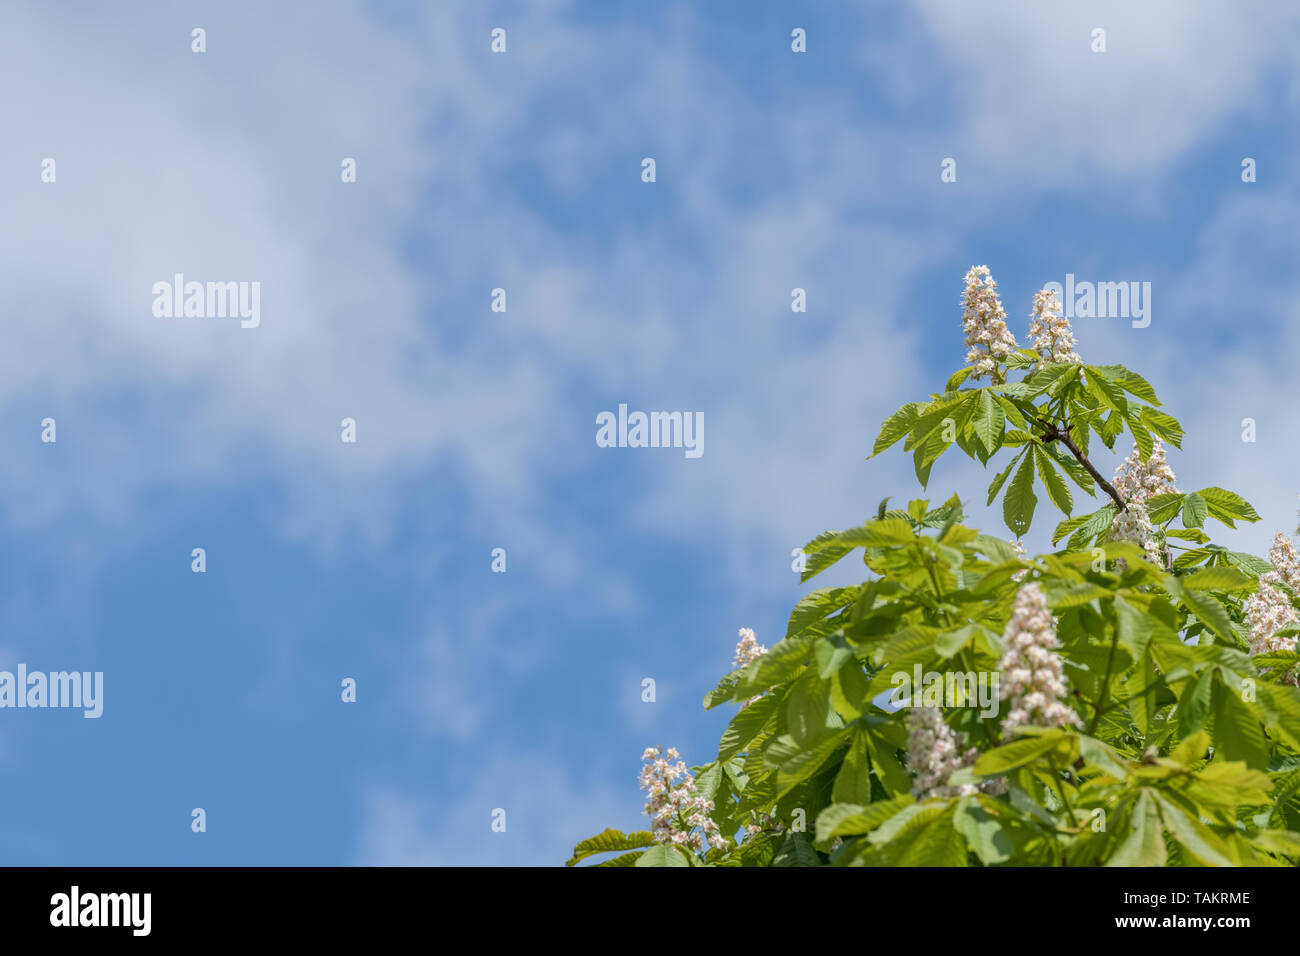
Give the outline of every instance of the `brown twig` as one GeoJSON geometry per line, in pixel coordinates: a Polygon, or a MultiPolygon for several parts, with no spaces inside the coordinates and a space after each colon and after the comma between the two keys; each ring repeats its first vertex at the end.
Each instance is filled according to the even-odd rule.
{"type": "Polygon", "coordinates": [[[1070,436],[1068,422],[1063,426],[1058,426],[1052,422],[1037,417],[1038,424],[1044,428],[1045,434],[1039,438],[1045,444],[1054,441],[1060,441],[1115,503],[1119,512],[1125,511],[1126,507],[1125,503],[1111,483],[1107,481],[1077,446],[1070,436]]]}

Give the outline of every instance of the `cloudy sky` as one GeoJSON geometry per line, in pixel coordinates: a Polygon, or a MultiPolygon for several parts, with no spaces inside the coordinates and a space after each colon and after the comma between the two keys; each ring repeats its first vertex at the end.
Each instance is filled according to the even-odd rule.
{"type": "MultiPolygon", "coordinates": [[[[745,625],[773,644],[801,591],[789,552],[821,531],[860,523],[883,497],[917,493],[907,455],[864,461],[882,417],[939,387],[963,359],[958,298],[966,268],[987,262],[1022,341],[1034,290],[1064,280],[1151,282],[1151,323],[1080,317],[1075,333],[1085,358],[1143,371],[1189,434],[1171,462],[1183,487],[1227,486],[1249,498],[1265,520],[1219,540],[1256,552],[1295,521],[1297,303],[1297,8],[1291,3],[791,2],[532,2],[47,4],[12,0],[0,15],[0,408],[0,669],[103,671],[105,713],[0,709],[0,862],[26,864],[552,864],[604,826],[640,827],[636,774],[645,745],[676,745],[691,764],[711,759],[726,713],[699,709],[745,625]],[[702,412],[705,452],[597,447],[595,417],[618,407],[702,412]],[[154,315],[152,286],[179,273],[189,280],[261,283],[260,323],[154,315]],[[791,311],[791,289],[806,289],[807,312],[791,311]],[[492,573],[492,549],[506,549],[506,573],[492,573]],[[342,419],[356,420],[356,443],[341,442],[342,419]],[[356,703],[341,701],[343,679],[357,681],[356,703]]],[[[936,465],[928,494],[982,502],[989,477],[967,461],[936,465]]]]}

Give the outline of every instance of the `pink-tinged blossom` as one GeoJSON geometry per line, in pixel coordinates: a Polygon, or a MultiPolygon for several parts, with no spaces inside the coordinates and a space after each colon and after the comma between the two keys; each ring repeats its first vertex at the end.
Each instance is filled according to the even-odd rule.
{"type": "Polygon", "coordinates": [[[1035,294],[1029,332],[1033,346],[1043,363],[1060,363],[1081,364],[1081,358],[1074,349],[1075,342],[1069,321],[1064,316],[1054,290],[1043,290],[1035,294]]]}
{"type": "MultiPolygon", "coordinates": [[[[1023,559],[1027,559],[1027,552],[1022,539],[1017,538],[1012,544],[1018,558],[1023,559]]],[[[1012,580],[1019,582],[1028,574],[1028,569],[1023,569],[1013,573],[1011,576],[1012,580]]]]}
{"type": "MultiPolygon", "coordinates": [[[[1127,501],[1126,509],[1115,517],[1109,535],[1110,540],[1131,542],[1145,549],[1148,560],[1158,565],[1164,564],[1162,551],[1154,534],[1154,529],[1144,502],[1139,500],[1127,501]]],[[[1128,564],[1121,558],[1117,563],[1118,569],[1123,570],[1128,564]]]]}
{"type": "Polygon", "coordinates": [[[739,639],[735,651],[735,657],[733,666],[737,668],[746,666],[768,652],[768,648],[757,642],[755,632],[748,628],[740,628],[739,633],[739,639]]]}
{"type": "MultiPolygon", "coordinates": [[[[1247,631],[1247,639],[1252,655],[1296,651],[1297,639],[1295,635],[1280,635],[1282,631],[1300,626],[1300,617],[1292,603],[1292,594],[1300,594],[1300,557],[1291,541],[1284,533],[1277,532],[1269,556],[1274,569],[1260,576],[1258,591],[1244,602],[1244,621],[1247,631]]],[[[1297,671],[1291,670],[1284,682],[1294,685],[1298,682],[1297,671]]]]}
{"type": "Polygon", "coordinates": [[[973,365],[972,378],[977,379],[989,374],[997,382],[1004,380],[999,366],[1017,347],[1015,338],[1006,325],[1006,314],[996,293],[996,285],[986,265],[970,268],[965,277],[962,324],[967,348],[966,362],[973,365]]]}
{"type": "Polygon", "coordinates": [[[1116,471],[1113,482],[1116,489],[1126,502],[1136,499],[1145,502],[1155,495],[1177,492],[1176,478],[1166,459],[1166,455],[1161,441],[1157,439],[1153,443],[1151,456],[1144,461],[1136,444],[1129,456],[1116,471]]]}
{"type": "Polygon", "coordinates": [[[1132,542],[1143,548],[1152,562],[1161,566],[1165,565],[1167,556],[1157,540],[1154,527],[1149,517],[1148,502],[1156,495],[1177,492],[1176,477],[1167,462],[1162,443],[1158,440],[1153,442],[1152,454],[1144,460],[1136,444],[1129,456],[1116,470],[1113,481],[1114,487],[1126,504],[1126,508],[1115,517],[1109,536],[1111,540],[1132,542]]]}
{"type": "Polygon", "coordinates": [[[919,801],[931,797],[948,797],[972,794],[979,790],[973,783],[950,787],[947,780],[956,771],[973,765],[978,756],[977,750],[965,746],[964,737],[951,729],[944,720],[941,708],[917,705],[910,710],[908,720],[907,767],[914,776],[912,793],[919,801]]]}
{"type": "Polygon", "coordinates": [[[1053,727],[1082,726],[1077,713],[1064,702],[1067,690],[1056,631],[1056,622],[1047,605],[1045,594],[1037,583],[1021,586],[1015,597],[1012,615],[1004,633],[1004,654],[1000,662],[1000,691],[1002,699],[1009,701],[1009,710],[1003,722],[1003,729],[1009,735],[1019,726],[1053,727]]]}
{"type": "Polygon", "coordinates": [[[652,830],[656,842],[665,845],[680,846],[702,853],[706,844],[716,849],[726,848],[727,842],[710,816],[715,804],[697,793],[695,781],[674,747],[662,755],[659,747],[649,747],[643,753],[642,758],[646,763],[639,776],[639,785],[649,796],[644,810],[651,820],[652,830]]]}
{"type": "MultiPolygon", "coordinates": [[[[768,652],[768,648],[757,642],[755,632],[748,628],[740,628],[739,633],[740,639],[736,647],[733,666],[737,668],[746,666],[764,655],[768,652]]],[[[758,699],[763,695],[759,695],[749,699],[741,704],[742,710],[758,699]]]]}
{"type": "Polygon", "coordinates": [[[1280,531],[1275,534],[1274,541],[1269,553],[1269,559],[1277,573],[1281,582],[1287,585],[1295,595],[1300,596],[1300,555],[1289,537],[1280,531]]]}

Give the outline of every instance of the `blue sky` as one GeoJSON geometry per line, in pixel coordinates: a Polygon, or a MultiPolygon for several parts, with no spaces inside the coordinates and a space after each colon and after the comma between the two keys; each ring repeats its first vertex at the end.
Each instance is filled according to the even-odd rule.
{"type": "MultiPolygon", "coordinates": [[[[0,709],[0,861],[18,864],[550,864],[604,826],[639,827],[638,757],[647,744],[676,745],[691,764],[710,760],[727,714],[698,706],[730,661],[739,626],[774,644],[800,592],[789,551],[821,531],[860,522],[884,495],[915,496],[908,457],[863,461],[883,416],[938,387],[962,359],[958,300],[965,269],[987,262],[1022,341],[1034,290],[1063,279],[1152,282],[1152,324],[1079,318],[1074,331],[1085,358],[1143,371],[1189,434],[1170,461],[1185,488],[1219,484],[1245,494],[1265,520],[1223,540],[1257,552],[1295,521],[1296,206],[1297,11],[1289,4],[1088,3],[554,3],[318,3],[295,10],[257,3],[6,4],[0,36],[0,294],[6,325],[0,360],[0,668],[104,671],[104,714],[0,709]],[[150,286],[179,272],[192,279],[261,282],[262,325],[154,317],[150,286]],[[617,407],[703,411],[706,453],[596,447],[594,416],[617,407]],[[807,289],[808,313],[790,312],[792,288],[807,289]],[[507,53],[489,52],[492,28],[507,30],[507,53]],[[57,419],[58,443],[39,441],[43,418],[57,419]],[[358,182],[340,182],[342,158],[357,159],[358,182]],[[342,418],[358,421],[358,442],[340,442],[342,418]],[[190,572],[192,548],[206,548],[207,573],[190,572]],[[357,703],[340,701],[342,678],[357,679],[357,703]],[[207,833],[190,832],[192,808],[207,811],[207,833]],[[957,182],[939,181],[943,158],[957,160],[957,182]],[[193,28],[206,29],[207,53],[190,52],[193,28]],[[807,53],[790,51],[793,28],[807,30],[807,53]],[[507,573],[490,572],[495,547],[507,549],[507,573]],[[1258,182],[1242,183],[1242,158],[1257,161],[1258,182]],[[657,182],[640,181],[645,156],[656,158],[657,182]],[[507,289],[507,312],[489,309],[495,287],[507,289]],[[1243,418],[1256,419],[1258,441],[1241,442],[1243,418]],[[656,679],[657,701],[641,702],[642,678],[656,679]],[[491,832],[494,807],[507,810],[506,833],[491,832]],[[57,161],[56,183],[39,178],[45,157],[57,161]],[[1106,53],[1091,52],[1095,27],[1106,29],[1106,53]]],[[[981,501],[989,478],[969,462],[942,461],[928,493],[981,501]]]]}

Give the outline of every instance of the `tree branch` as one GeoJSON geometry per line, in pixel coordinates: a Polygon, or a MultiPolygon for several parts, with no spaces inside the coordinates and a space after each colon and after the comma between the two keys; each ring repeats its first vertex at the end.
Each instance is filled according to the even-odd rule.
{"type": "Polygon", "coordinates": [[[1119,513],[1126,510],[1125,503],[1111,483],[1107,481],[1077,446],[1070,436],[1068,423],[1063,427],[1037,417],[1038,424],[1044,428],[1045,433],[1040,440],[1045,443],[1060,441],[1115,503],[1119,513]]]}

